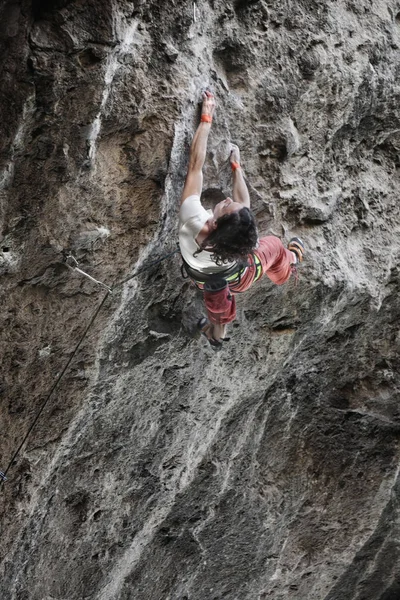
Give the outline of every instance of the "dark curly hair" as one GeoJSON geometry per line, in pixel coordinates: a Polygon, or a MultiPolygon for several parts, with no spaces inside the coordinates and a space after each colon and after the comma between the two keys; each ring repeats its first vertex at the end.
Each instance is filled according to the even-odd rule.
{"type": "Polygon", "coordinates": [[[244,207],[238,211],[224,215],[217,219],[217,226],[202,243],[200,251],[206,250],[212,253],[212,258],[218,266],[222,266],[224,264],[235,261],[245,261],[247,257],[256,247],[258,240],[258,235],[256,221],[253,213],[249,208],[244,207]]]}

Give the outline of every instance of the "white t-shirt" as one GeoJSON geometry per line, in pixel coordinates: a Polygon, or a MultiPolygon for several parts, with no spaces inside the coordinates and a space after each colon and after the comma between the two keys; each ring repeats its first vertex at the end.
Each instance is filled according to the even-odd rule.
{"type": "Polygon", "coordinates": [[[207,221],[213,214],[211,210],[208,211],[202,206],[199,195],[190,195],[181,205],[179,215],[179,243],[182,256],[186,263],[195,270],[205,273],[217,273],[225,270],[235,265],[235,261],[219,266],[211,259],[211,253],[204,250],[200,252],[194,258],[193,254],[201,249],[196,241],[196,237],[207,221]]]}

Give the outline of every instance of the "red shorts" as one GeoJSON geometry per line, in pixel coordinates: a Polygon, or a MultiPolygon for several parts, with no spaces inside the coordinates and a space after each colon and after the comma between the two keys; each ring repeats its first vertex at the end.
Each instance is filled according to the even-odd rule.
{"type": "MultiPolygon", "coordinates": [[[[234,293],[243,292],[250,288],[254,281],[258,279],[257,274],[257,267],[253,259],[252,255],[249,255],[249,266],[245,270],[242,275],[239,282],[235,283],[229,284],[230,293],[226,290],[216,293],[212,293],[204,291],[204,296],[209,322],[216,324],[226,324],[232,322],[236,316],[236,310],[234,293]]],[[[292,271],[293,257],[293,253],[284,247],[280,239],[274,236],[268,236],[261,239],[258,248],[253,252],[261,263],[262,273],[267,275],[272,282],[278,285],[284,284],[289,278],[292,271]]]]}

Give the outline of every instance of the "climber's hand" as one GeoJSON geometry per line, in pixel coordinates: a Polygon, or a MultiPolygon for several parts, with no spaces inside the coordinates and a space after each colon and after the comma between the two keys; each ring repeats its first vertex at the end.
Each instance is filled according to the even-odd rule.
{"type": "Polygon", "coordinates": [[[239,147],[235,144],[231,143],[230,146],[230,153],[229,160],[231,164],[236,163],[240,164],[240,152],[239,147]]]}
{"type": "Polygon", "coordinates": [[[214,113],[216,104],[214,95],[208,90],[206,90],[203,94],[202,112],[201,113],[202,115],[206,115],[212,118],[214,113]]]}

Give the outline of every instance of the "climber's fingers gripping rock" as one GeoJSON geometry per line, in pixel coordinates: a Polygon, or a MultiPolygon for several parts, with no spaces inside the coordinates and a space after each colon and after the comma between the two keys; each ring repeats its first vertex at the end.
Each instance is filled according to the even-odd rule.
{"type": "Polygon", "coordinates": [[[216,104],[214,95],[208,90],[207,90],[203,92],[203,97],[202,110],[201,115],[203,116],[204,115],[209,117],[212,119],[214,112],[216,104]]]}
{"type": "Polygon", "coordinates": [[[235,144],[231,143],[230,146],[230,153],[229,160],[232,166],[233,163],[240,164],[240,152],[239,147],[235,144]]]}

